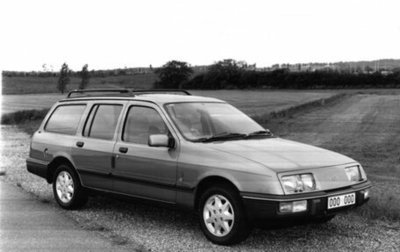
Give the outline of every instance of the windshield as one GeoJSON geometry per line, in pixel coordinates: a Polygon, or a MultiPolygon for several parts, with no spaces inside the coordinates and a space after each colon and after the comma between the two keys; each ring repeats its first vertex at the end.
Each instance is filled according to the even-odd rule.
{"type": "Polygon", "coordinates": [[[178,103],[166,105],[166,109],[173,121],[185,138],[192,141],[196,141],[212,139],[223,136],[246,136],[256,132],[266,132],[266,130],[246,115],[231,105],[224,103],[204,103],[195,102],[191,103],[178,103]]]}

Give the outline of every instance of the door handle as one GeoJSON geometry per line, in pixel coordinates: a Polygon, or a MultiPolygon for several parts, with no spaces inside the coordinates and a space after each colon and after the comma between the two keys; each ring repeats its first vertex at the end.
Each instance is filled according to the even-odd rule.
{"type": "Polygon", "coordinates": [[[84,146],[84,142],[78,141],[77,143],[76,141],[76,146],[81,148],[82,147],[84,146]]]}
{"type": "Polygon", "coordinates": [[[123,153],[127,153],[128,149],[127,147],[120,147],[119,150],[119,152],[123,153]]]}

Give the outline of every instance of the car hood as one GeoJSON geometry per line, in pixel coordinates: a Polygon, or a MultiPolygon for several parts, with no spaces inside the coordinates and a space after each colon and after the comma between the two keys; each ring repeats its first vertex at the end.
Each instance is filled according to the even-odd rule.
{"type": "Polygon", "coordinates": [[[258,163],[276,172],[282,172],[303,169],[319,168],[346,164],[355,162],[354,160],[338,153],[317,147],[292,141],[286,140],[279,138],[269,138],[265,139],[254,139],[231,141],[211,142],[208,147],[214,150],[242,157],[244,159],[258,163]]]}

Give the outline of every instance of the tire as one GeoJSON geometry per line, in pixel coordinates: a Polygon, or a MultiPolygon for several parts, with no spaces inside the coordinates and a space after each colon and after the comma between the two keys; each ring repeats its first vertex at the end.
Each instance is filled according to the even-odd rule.
{"type": "Polygon", "coordinates": [[[247,220],[243,205],[237,192],[232,188],[228,186],[219,186],[217,187],[212,187],[204,191],[199,200],[199,207],[198,211],[200,226],[207,239],[216,244],[225,245],[230,245],[238,243],[246,239],[250,232],[251,231],[250,224],[247,220]]]}
{"type": "Polygon", "coordinates": [[[314,218],[313,221],[315,223],[321,224],[326,223],[332,220],[335,216],[336,215],[327,215],[329,216],[325,216],[314,218]]]}
{"type": "Polygon", "coordinates": [[[87,202],[88,198],[87,194],[85,190],[81,185],[78,177],[76,173],[70,166],[65,164],[60,164],[56,169],[53,179],[53,193],[55,198],[57,202],[62,208],[71,210],[72,209],[76,209],[81,207],[87,202]]]}

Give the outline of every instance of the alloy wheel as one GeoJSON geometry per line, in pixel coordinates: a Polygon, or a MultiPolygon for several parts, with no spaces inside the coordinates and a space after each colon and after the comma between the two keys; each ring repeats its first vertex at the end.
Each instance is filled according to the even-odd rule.
{"type": "Polygon", "coordinates": [[[67,172],[65,171],[61,171],[58,175],[56,181],[56,189],[57,195],[61,202],[65,203],[65,204],[69,203],[72,199],[74,195],[74,184],[72,176],[67,172]]]}
{"type": "Polygon", "coordinates": [[[234,221],[235,217],[234,212],[232,205],[227,198],[221,195],[216,194],[209,197],[204,205],[203,212],[203,220],[209,232],[218,237],[223,237],[230,233],[234,225],[234,221]]]}

